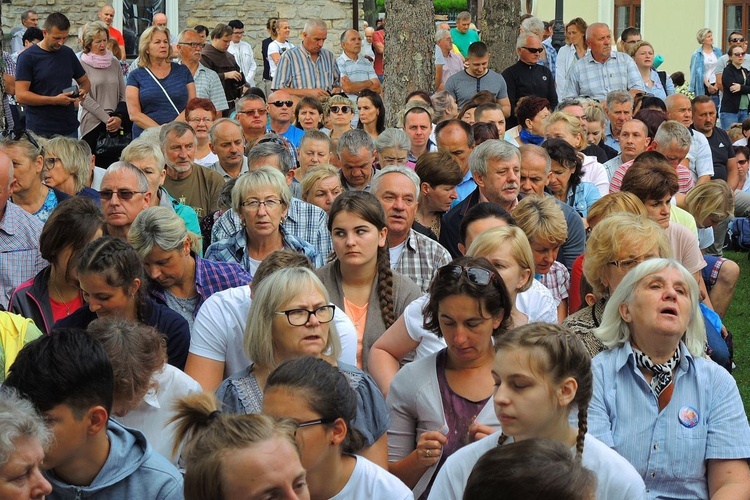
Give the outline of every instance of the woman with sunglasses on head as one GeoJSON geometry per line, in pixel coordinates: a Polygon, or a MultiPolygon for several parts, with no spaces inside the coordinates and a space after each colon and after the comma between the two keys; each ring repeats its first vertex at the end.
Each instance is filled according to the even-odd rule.
{"type": "Polygon", "coordinates": [[[345,311],[354,324],[358,334],[357,366],[367,371],[369,353],[372,345],[402,314],[407,304],[421,295],[419,287],[409,279],[391,270],[386,237],[388,231],[382,205],[373,194],[363,191],[347,191],[336,198],[329,213],[328,227],[332,236],[335,258],[317,272],[331,295],[332,302],[345,311]]]}
{"type": "Polygon", "coordinates": [[[79,256],[87,244],[101,236],[104,222],[100,208],[90,200],[82,197],[73,197],[61,203],[44,225],[39,241],[39,247],[43,258],[50,263],[32,279],[20,285],[14,290],[10,301],[9,310],[32,320],[41,331],[46,334],[50,332],[55,322],[68,316],[84,305],[82,294],[78,280],[77,265],[79,256]]]}
{"type": "Polygon", "coordinates": [[[78,278],[83,297],[87,304],[55,323],[52,330],[68,328],[86,329],[91,322],[97,318],[114,317],[142,323],[153,327],[166,338],[169,363],[183,371],[187,357],[190,341],[190,332],[187,321],[177,313],[148,297],[142,261],[132,246],[122,239],[104,235],[85,246],[77,263],[78,278]]]}
{"type": "Polygon", "coordinates": [[[354,111],[354,104],[349,98],[342,95],[334,95],[328,99],[325,105],[325,117],[326,125],[331,127],[329,130],[324,129],[331,139],[340,139],[343,134],[352,129],[352,120],[355,116],[354,111]]]}
{"type": "Polygon", "coordinates": [[[750,102],[750,72],[742,66],[746,57],[743,43],[732,43],[727,52],[729,60],[721,76],[721,83],[724,91],[720,107],[720,120],[722,129],[727,130],[734,123],[742,123],[748,116],[748,109],[750,102]]]}
{"type": "Polygon", "coordinates": [[[301,452],[302,465],[307,470],[307,480],[312,499],[353,500],[386,499],[414,499],[410,489],[385,469],[380,467],[363,457],[355,455],[362,446],[362,436],[352,424],[356,418],[357,398],[346,377],[338,370],[323,360],[311,357],[304,357],[284,362],[270,374],[264,393],[263,412],[278,418],[291,418],[296,424],[296,439],[301,452]]]}
{"type": "Polygon", "coordinates": [[[7,154],[13,163],[13,175],[10,200],[21,208],[45,222],[58,204],[70,196],[55,188],[44,185],[42,181],[42,177],[45,167],[45,152],[41,144],[42,139],[27,130],[23,131],[9,131],[0,141],[0,150],[7,154]]]}
{"type": "Polygon", "coordinates": [[[360,91],[357,101],[357,105],[359,114],[359,119],[357,124],[357,128],[364,129],[371,137],[374,141],[385,129],[385,119],[386,111],[381,96],[377,93],[368,89],[360,91]]]}
{"type": "Polygon", "coordinates": [[[389,433],[389,470],[411,488],[416,499],[426,498],[438,471],[452,453],[478,438],[498,430],[499,424],[492,405],[493,387],[492,368],[495,355],[493,339],[504,333],[513,308],[505,286],[490,262],[483,258],[462,257],[439,269],[430,286],[429,299],[424,309],[424,326],[446,340],[447,348],[405,366],[393,378],[387,398],[392,423],[389,433]]]}
{"type": "Polygon", "coordinates": [[[197,143],[195,151],[195,163],[207,167],[218,161],[218,157],[210,148],[210,142],[209,131],[217,117],[217,112],[215,106],[209,99],[201,98],[194,98],[189,101],[185,109],[185,116],[186,120],[191,126],[195,132],[197,143]]]}
{"type": "Polygon", "coordinates": [[[253,296],[244,333],[243,350],[251,362],[248,367],[224,380],[216,392],[218,399],[224,403],[225,412],[245,414],[261,413],[263,404],[263,388],[273,370],[284,361],[305,356],[321,358],[335,366],[344,374],[357,394],[357,412],[353,425],[364,438],[364,449],[359,453],[383,467],[387,466],[387,442],[386,433],[390,423],[384,399],[371,378],[356,367],[337,362],[340,350],[340,340],[337,331],[331,328],[336,306],[330,303],[327,290],[312,270],[296,267],[274,272],[253,289],[253,296]]]}

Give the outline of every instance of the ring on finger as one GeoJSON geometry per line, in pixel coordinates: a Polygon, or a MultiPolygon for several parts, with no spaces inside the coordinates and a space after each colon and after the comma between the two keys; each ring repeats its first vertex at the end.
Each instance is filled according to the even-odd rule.
{"type": "Polygon", "coordinates": [[[432,457],[431,456],[431,450],[427,449],[429,450],[426,450],[425,456],[428,458],[432,457]]]}

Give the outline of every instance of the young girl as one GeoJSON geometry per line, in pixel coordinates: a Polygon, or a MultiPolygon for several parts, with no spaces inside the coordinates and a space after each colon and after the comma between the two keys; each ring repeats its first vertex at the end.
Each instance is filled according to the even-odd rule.
{"type": "Polygon", "coordinates": [[[307,481],[312,499],[364,499],[377,498],[402,499],[413,498],[410,490],[397,478],[364,457],[353,455],[362,449],[363,441],[362,435],[351,425],[357,414],[357,397],[344,375],[328,362],[319,358],[303,357],[284,362],[269,375],[263,399],[263,413],[279,418],[290,418],[298,424],[295,436],[301,452],[302,465],[307,470],[307,481]]]}
{"type": "Polygon", "coordinates": [[[431,490],[430,499],[461,499],[468,478],[477,460],[487,451],[507,443],[534,438],[548,438],[563,442],[596,476],[597,482],[596,498],[617,499],[645,498],[645,486],[641,477],[627,461],[600,441],[586,433],[588,405],[593,393],[593,380],[590,357],[582,343],[573,333],[557,325],[537,323],[523,326],[507,332],[495,341],[496,354],[492,372],[495,383],[494,405],[502,430],[455,452],[444,464],[431,490]],[[578,428],[569,425],[569,413],[577,409],[578,428]]]}

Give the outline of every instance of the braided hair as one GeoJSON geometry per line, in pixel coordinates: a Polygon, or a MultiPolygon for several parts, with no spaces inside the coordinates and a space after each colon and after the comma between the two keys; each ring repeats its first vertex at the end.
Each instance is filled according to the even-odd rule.
{"type": "MultiPolygon", "coordinates": [[[[332,233],[333,223],[337,215],[342,212],[348,212],[375,226],[379,232],[386,227],[386,218],[381,204],[373,194],[363,191],[347,191],[335,199],[331,207],[328,219],[328,230],[332,233]]],[[[385,245],[377,248],[377,265],[376,269],[377,289],[381,314],[387,330],[396,320],[393,292],[393,275],[390,265],[390,256],[389,249],[385,245]]],[[[335,265],[340,266],[339,257],[334,257],[335,265]]]]}
{"type": "MultiPolygon", "coordinates": [[[[543,323],[531,323],[509,331],[496,340],[495,347],[498,352],[504,349],[520,348],[529,350],[537,349],[545,354],[543,356],[534,356],[539,369],[548,377],[551,384],[559,383],[570,376],[576,380],[578,387],[572,403],[578,407],[578,433],[576,441],[576,455],[580,459],[583,452],[585,435],[587,431],[587,419],[588,407],[593,391],[593,376],[591,368],[591,358],[582,341],[571,331],[558,325],[543,323]]],[[[498,445],[502,445],[507,438],[503,433],[498,440],[498,445]]]]}

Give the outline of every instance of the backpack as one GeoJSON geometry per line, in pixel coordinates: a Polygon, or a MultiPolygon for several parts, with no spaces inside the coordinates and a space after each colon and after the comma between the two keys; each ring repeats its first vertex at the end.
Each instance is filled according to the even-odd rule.
{"type": "Polygon", "coordinates": [[[666,71],[657,71],[657,73],[662,84],[663,90],[664,88],[666,92],[667,82],[667,75],[666,71]]]}
{"type": "Polygon", "coordinates": [[[750,220],[746,217],[740,217],[734,219],[728,226],[727,234],[729,242],[728,249],[738,251],[750,251],[750,220]]]}

